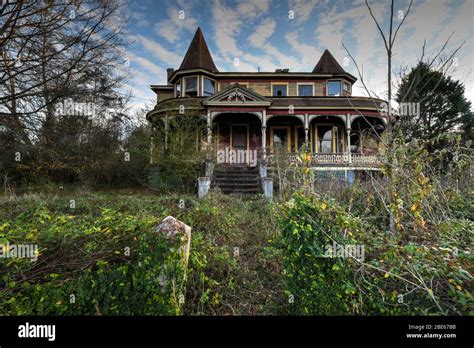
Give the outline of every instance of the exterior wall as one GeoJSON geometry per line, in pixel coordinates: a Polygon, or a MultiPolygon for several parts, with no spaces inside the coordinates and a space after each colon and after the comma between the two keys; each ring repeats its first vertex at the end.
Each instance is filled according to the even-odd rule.
{"type": "Polygon", "coordinates": [[[315,85],[315,96],[324,96],[325,94],[326,84],[323,82],[316,82],[315,85]]]}
{"type": "Polygon", "coordinates": [[[159,90],[157,93],[157,101],[160,102],[169,99],[174,98],[174,91],[172,90],[159,90]]]}
{"type": "Polygon", "coordinates": [[[271,90],[271,86],[270,82],[251,82],[253,83],[249,83],[249,88],[253,90],[263,96],[271,96],[272,92],[271,90]]]}
{"type": "Polygon", "coordinates": [[[297,96],[297,86],[296,82],[290,82],[288,86],[288,96],[297,96]]]}
{"type": "MultiPolygon", "coordinates": [[[[223,80],[219,81],[219,92],[233,84],[241,84],[244,86],[246,86],[259,94],[266,97],[272,96],[272,83],[277,83],[279,82],[288,84],[287,96],[297,96],[297,89],[298,83],[302,83],[305,82],[310,83],[314,83],[314,96],[326,96],[326,82],[319,80],[313,81],[309,80],[301,81],[303,80],[292,81],[277,79],[274,80],[256,81],[248,80],[250,81],[239,80],[233,81],[223,80]]],[[[343,92],[343,96],[349,96],[352,94],[349,92],[343,92]]]]}

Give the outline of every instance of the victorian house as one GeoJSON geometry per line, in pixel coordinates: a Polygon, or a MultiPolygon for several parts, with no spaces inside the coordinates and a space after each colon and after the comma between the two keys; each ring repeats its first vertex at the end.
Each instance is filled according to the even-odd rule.
{"type": "MultiPolygon", "coordinates": [[[[147,115],[147,120],[157,127],[166,127],[170,118],[200,117],[206,126],[199,139],[210,151],[206,167],[199,179],[201,196],[211,186],[218,186],[225,192],[263,192],[271,196],[272,187],[271,170],[276,152],[287,154],[289,166],[302,147],[311,153],[311,168],[322,177],[326,174],[338,175],[342,179],[352,181],[359,173],[379,170],[379,141],[387,122],[381,111],[386,103],[382,100],[352,95],[352,87],[357,79],[344,70],[328,50],[324,51],[311,72],[293,72],[288,69],[278,69],[273,72],[222,72],[217,69],[200,28],[198,28],[179,68],[167,70],[168,83],[164,85],[151,85],[152,90],[157,94],[157,104],[147,115]],[[244,160],[237,155],[229,161],[223,161],[229,153],[233,155],[240,153],[247,154],[244,160]]],[[[152,145],[155,150],[167,144],[152,145]]]]}

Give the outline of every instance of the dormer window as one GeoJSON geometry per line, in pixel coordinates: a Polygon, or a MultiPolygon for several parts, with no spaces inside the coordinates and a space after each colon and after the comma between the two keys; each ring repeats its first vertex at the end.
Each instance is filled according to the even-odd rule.
{"type": "Polygon", "coordinates": [[[341,82],[340,80],[337,80],[333,81],[328,81],[327,84],[327,95],[330,96],[341,96],[341,82]]]}
{"type": "Polygon", "coordinates": [[[198,80],[197,76],[192,76],[194,77],[188,77],[184,78],[184,89],[185,87],[184,96],[187,97],[194,97],[198,96],[198,80]]]}
{"type": "Polygon", "coordinates": [[[216,83],[215,80],[212,80],[204,77],[203,80],[204,81],[203,86],[203,96],[210,96],[214,94],[215,94],[216,87],[216,83]]]}

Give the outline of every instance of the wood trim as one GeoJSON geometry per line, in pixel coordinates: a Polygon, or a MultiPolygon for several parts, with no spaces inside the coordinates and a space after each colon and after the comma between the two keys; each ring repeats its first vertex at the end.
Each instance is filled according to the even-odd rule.
{"type": "Polygon", "coordinates": [[[249,84],[251,83],[247,82],[233,82],[235,81],[231,82],[228,84],[233,85],[240,85],[244,86],[249,89],[249,84]]]}
{"type": "Polygon", "coordinates": [[[245,126],[247,131],[246,133],[247,137],[247,153],[249,153],[249,144],[250,146],[249,137],[249,125],[247,124],[237,123],[234,123],[230,124],[230,134],[229,147],[231,151],[233,146],[232,139],[232,127],[235,126],[245,126]]]}
{"type": "Polygon", "coordinates": [[[291,126],[270,126],[270,148],[274,149],[273,148],[273,130],[276,129],[287,129],[287,135],[288,141],[287,146],[288,152],[291,152],[291,126]]]}
{"type": "Polygon", "coordinates": [[[183,87],[183,82],[181,78],[179,78],[177,82],[174,85],[174,89],[173,87],[174,93],[174,97],[177,98],[178,98],[177,93],[177,89],[176,87],[179,81],[180,87],[180,96],[178,97],[182,97],[183,87]]]}

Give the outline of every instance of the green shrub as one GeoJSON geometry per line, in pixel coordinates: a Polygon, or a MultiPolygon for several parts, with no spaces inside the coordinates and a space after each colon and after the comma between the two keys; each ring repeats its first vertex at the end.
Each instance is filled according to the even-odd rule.
{"type": "Polygon", "coordinates": [[[294,312],[298,314],[338,315],[350,313],[356,305],[356,300],[353,282],[350,277],[349,264],[354,260],[348,259],[327,257],[327,247],[337,243],[341,245],[354,244],[351,230],[363,229],[362,224],[357,218],[350,216],[334,216],[333,211],[334,202],[330,200],[326,201],[321,200],[314,196],[310,198],[298,194],[288,203],[279,209],[279,221],[283,230],[279,244],[283,251],[283,261],[287,283],[287,293],[289,301],[293,303],[294,312]],[[346,229],[350,233],[344,233],[342,226],[346,229]]]}
{"type": "MultiPolygon", "coordinates": [[[[314,195],[306,196],[296,193],[293,200],[279,207],[278,211],[282,234],[279,244],[282,249],[288,295],[294,295],[293,312],[299,314],[331,315],[344,314],[401,315],[426,315],[471,314],[474,307],[472,292],[472,242],[474,223],[470,220],[453,218],[437,223],[425,223],[423,233],[411,234],[402,233],[394,234],[376,220],[369,215],[382,207],[353,206],[351,201],[339,205],[335,200],[314,195]],[[364,259],[324,257],[324,248],[335,243],[342,245],[364,245],[364,259]]],[[[355,195],[367,195],[354,186],[355,195]]]]}
{"type": "Polygon", "coordinates": [[[39,256],[37,263],[24,258],[0,259],[0,306],[2,315],[144,315],[179,314],[184,299],[186,276],[185,269],[177,250],[177,246],[151,230],[157,219],[148,214],[129,215],[109,208],[102,208],[98,214],[77,215],[73,212],[50,211],[43,203],[24,211],[11,220],[0,220],[0,244],[38,244],[39,256]]]}

